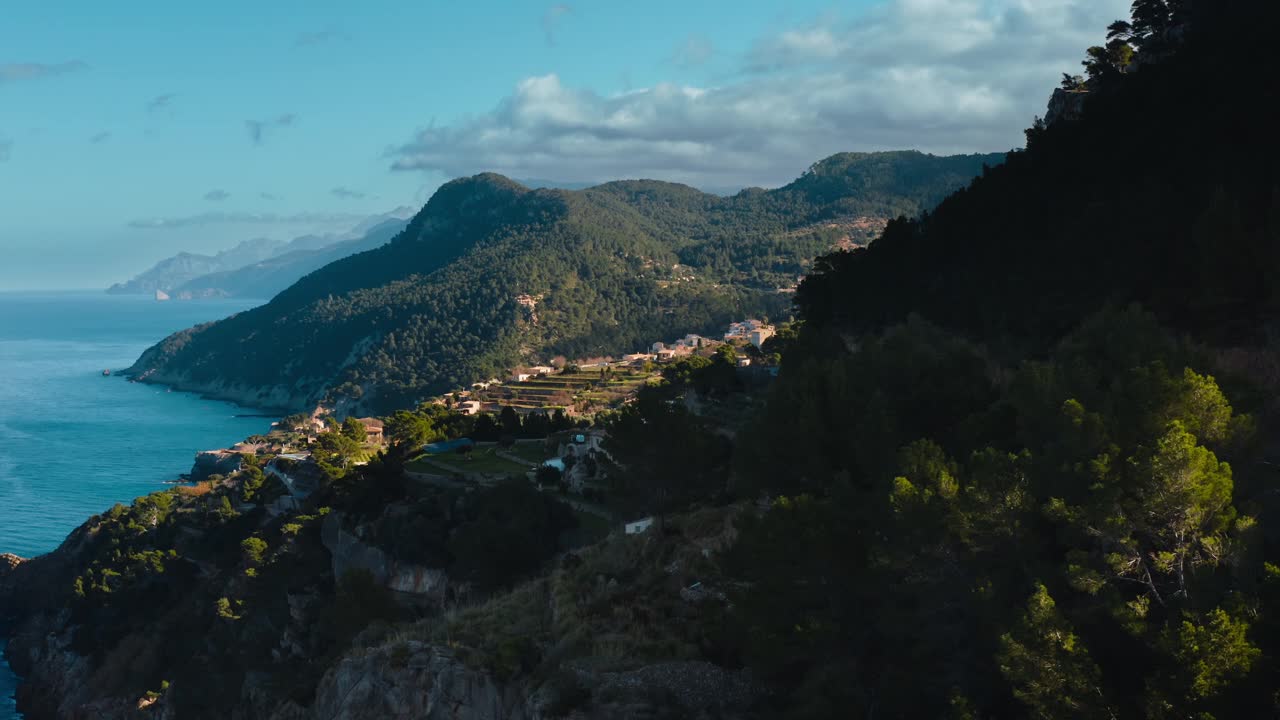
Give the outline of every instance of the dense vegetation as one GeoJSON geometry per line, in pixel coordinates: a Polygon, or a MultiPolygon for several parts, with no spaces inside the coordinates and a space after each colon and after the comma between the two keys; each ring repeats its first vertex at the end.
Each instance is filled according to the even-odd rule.
{"type": "Polygon", "coordinates": [[[327,392],[389,410],[501,371],[523,361],[560,355],[573,357],[630,352],[690,332],[712,332],[742,316],[785,314],[791,297],[777,290],[794,286],[815,256],[831,249],[843,236],[836,219],[865,216],[882,218],[918,214],[1004,156],[996,155],[941,158],[914,153],[842,154],[817,164],[795,183],[775,191],[751,190],[726,199],[682,186],[649,181],[612,183],[584,191],[530,190],[502,177],[485,175],[454,181],[441,188],[404,232],[385,247],[336,262],[301,280],[267,305],[218,323],[178,333],[146,353],[133,370],[196,387],[283,388],[296,405],[327,392]],[[537,300],[536,309],[519,304],[521,295],[537,300]]]}
{"type": "MultiPolygon", "coordinates": [[[[918,313],[939,324],[986,338],[1005,337],[1043,349],[1098,308],[1138,301],[1172,326],[1224,342],[1257,341],[1277,331],[1280,295],[1280,187],[1274,174],[1277,160],[1276,127],[1280,125],[1276,86],[1261,69],[1275,64],[1268,36],[1238,37],[1266,24],[1265,18],[1251,17],[1234,25],[1209,2],[1138,3],[1137,32],[1128,22],[1113,26],[1112,54],[1122,59],[1145,46],[1134,71],[1097,60],[1102,51],[1091,51],[1083,118],[1028,130],[1028,146],[919,220],[896,222],[869,249],[827,256],[799,290],[799,301],[809,319],[861,330],[881,328],[918,313]]],[[[1232,0],[1246,16],[1265,12],[1232,0]]]]}
{"type": "Polygon", "coordinates": [[[68,540],[75,551],[45,558],[46,564],[28,576],[23,595],[4,607],[4,618],[49,607],[66,608],[60,619],[72,629],[69,648],[93,662],[97,691],[138,698],[161,690],[178,717],[230,717],[252,678],[267,679],[273,692],[309,703],[319,679],[359,633],[374,624],[411,620],[426,609],[397,603],[392,592],[359,569],[335,576],[320,528],[328,520],[349,529],[362,525],[368,542],[399,562],[421,563],[448,573],[452,583],[479,595],[520,582],[562,549],[577,521],[568,507],[524,481],[471,491],[423,488],[407,494],[398,457],[394,452],[358,469],[335,471],[303,513],[272,518],[262,502],[279,483],[251,462],[235,475],[149,495],[91,519],[68,540]]]}
{"type": "Polygon", "coordinates": [[[743,656],[786,691],[782,701],[793,717],[830,717],[839,708],[857,708],[856,714],[977,717],[1232,717],[1231,709],[1259,717],[1273,711],[1280,581],[1274,537],[1277,507],[1268,492],[1276,473],[1257,464],[1256,420],[1235,411],[1212,375],[1212,354],[1179,341],[1137,309],[1098,315],[1059,343],[1047,358],[1000,362],[986,349],[917,319],[864,339],[858,353],[794,350],[765,415],[739,446],[741,493],[763,489],[781,497],[764,517],[745,523],[731,563],[750,589],[737,598],[748,641],[743,656]]]}
{"type": "Polygon", "coordinates": [[[803,330],[788,345],[767,411],[737,444],[737,492],[777,497],[770,512],[746,522],[729,564],[745,589],[735,598],[743,658],[778,689],[775,712],[788,717],[1226,718],[1275,716],[1280,652],[1280,511],[1274,495],[1276,410],[1275,334],[1280,298],[1280,180],[1276,176],[1276,109],[1254,103],[1258,93],[1273,94],[1276,59],[1266,37],[1277,21],[1275,3],[1138,1],[1132,22],[1113,25],[1110,45],[1089,51],[1083,113],[1029,130],[1029,146],[918,221],[897,221],[869,248],[825,257],[797,294],[803,330]]]}

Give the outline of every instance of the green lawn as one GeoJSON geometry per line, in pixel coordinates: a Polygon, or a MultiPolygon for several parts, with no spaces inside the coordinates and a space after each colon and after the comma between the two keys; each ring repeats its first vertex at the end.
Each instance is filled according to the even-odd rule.
{"type": "Polygon", "coordinates": [[[478,447],[468,457],[451,452],[438,455],[422,456],[431,460],[435,465],[418,460],[408,463],[408,470],[428,473],[439,473],[441,469],[438,465],[463,474],[511,474],[523,477],[530,469],[526,466],[497,456],[494,447],[478,447]]]}
{"type": "Polygon", "coordinates": [[[507,452],[512,455],[526,460],[529,462],[539,464],[545,460],[550,458],[554,453],[548,453],[545,447],[545,443],[541,441],[534,442],[518,442],[511,448],[507,452]]]}

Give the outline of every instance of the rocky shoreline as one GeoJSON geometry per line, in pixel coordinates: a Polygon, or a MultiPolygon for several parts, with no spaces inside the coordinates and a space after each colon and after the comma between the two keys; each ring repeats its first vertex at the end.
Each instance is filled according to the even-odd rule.
{"type": "Polygon", "coordinates": [[[179,375],[156,372],[152,370],[138,371],[140,362],[120,373],[134,382],[164,387],[180,392],[196,394],[203,399],[227,402],[263,413],[270,413],[282,416],[310,406],[314,407],[313,398],[319,397],[314,393],[300,393],[281,386],[269,387],[254,387],[192,381],[185,374],[179,375]]]}

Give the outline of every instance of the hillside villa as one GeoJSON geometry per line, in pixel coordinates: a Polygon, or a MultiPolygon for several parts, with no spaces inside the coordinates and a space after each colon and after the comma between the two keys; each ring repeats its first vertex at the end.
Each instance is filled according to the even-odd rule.
{"type": "Polygon", "coordinates": [[[366,435],[366,441],[368,444],[379,445],[385,444],[384,429],[384,424],[382,420],[370,417],[371,418],[358,418],[357,421],[364,427],[366,435]]]}
{"type": "Polygon", "coordinates": [[[740,322],[731,323],[724,335],[724,342],[747,341],[758,349],[762,348],[763,342],[776,333],[774,327],[754,318],[740,322]]]}

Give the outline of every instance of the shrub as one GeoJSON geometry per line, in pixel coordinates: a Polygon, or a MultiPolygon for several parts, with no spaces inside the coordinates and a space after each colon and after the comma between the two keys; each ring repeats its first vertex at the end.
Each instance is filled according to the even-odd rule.
{"type": "Polygon", "coordinates": [[[246,562],[251,565],[260,565],[263,561],[268,547],[266,542],[260,538],[254,537],[250,537],[242,541],[241,548],[244,554],[246,562]]]}

